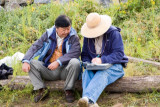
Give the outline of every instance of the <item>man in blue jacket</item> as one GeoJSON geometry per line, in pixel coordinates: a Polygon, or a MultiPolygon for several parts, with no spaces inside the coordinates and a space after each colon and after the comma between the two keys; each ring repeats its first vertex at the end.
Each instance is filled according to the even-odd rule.
{"type": "Polygon", "coordinates": [[[41,38],[36,41],[29,49],[25,55],[22,61],[23,63],[22,69],[24,72],[28,72],[29,74],[30,79],[34,87],[35,88],[33,89],[38,91],[36,97],[35,95],[34,101],[37,102],[43,99],[48,95],[49,91],[46,87],[43,81],[44,80],[42,79],[51,81],[60,80],[65,80],[65,83],[64,88],[66,97],[66,101],[70,103],[74,101],[74,91],[73,93],[75,81],[78,79],[78,76],[80,72],[80,64],[78,59],[80,55],[80,46],[79,39],[76,32],[71,26],[71,21],[68,17],[64,15],[60,15],[55,21],[55,25],[51,28],[46,31],[41,37],[41,38]],[[31,60],[34,58],[39,55],[39,59],[37,60],[31,60]]]}
{"type": "Polygon", "coordinates": [[[78,105],[81,107],[98,107],[97,101],[99,97],[102,92],[106,87],[107,86],[123,76],[124,75],[123,66],[125,66],[129,59],[125,56],[124,52],[124,48],[122,38],[120,34],[120,28],[117,28],[111,25],[111,19],[109,16],[105,15],[100,15],[97,13],[91,13],[87,16],[86,21],[86,23],[82,26],[81,31],[81,33],[84,37],[83,47],[81,57],[83,62],[93,63],[98,64],[110,63],[109,64],[113,65],[107,69],[99,70],[85,70],[82,75],[82,83],[83,93],[82,98],[78,101],[78,105]]]}

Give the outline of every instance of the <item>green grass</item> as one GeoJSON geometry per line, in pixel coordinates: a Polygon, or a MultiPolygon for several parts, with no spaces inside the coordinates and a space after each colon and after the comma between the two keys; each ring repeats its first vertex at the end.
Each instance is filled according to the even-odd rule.
{"type": "Polygon", "coordinates": [[[106,94],[108,93],[103,93],[98,101],[98,102],[102,104],[99,106],[104,107],[109,107],[114,105],[118,103],[120,103],[124,105],[124,107],[145,107],[143,106],[152,107],[159,107],[160,103],[159,104],[160,97],[160,93],[156,92],[152,92],[154,93],[143,93],[139,94],[131,93],[115,93],[109,94],[111,93],[106,94]]]}
{"type": "MultiPolygon", "coordinates": [[[[2,105],[8,107],[20,106],[21,107],[28,107],[32,106],[49,107],[51,106],[56,107],[77,107],[77,102],[81,93],[82,92],[77,92],[75,102],[71,103],[66,103],[64,93],[61,91],[52,91],[47,99],[38,103],[34,103],[34,99],[33,101],[34,95],[30,92],[32,92],[32,87],[28,86],[30,87],[27,87],[23,90],[13,90],[11,91],[7,88],[6,88],[0,92],[0,105],[2,105]]],[[[145,106],[152,107],[159,107],[160,105],[159,101],[160,99],[160,93],[155,91],[151,93],[113,93],[109,93],[103,92],[99,99],[97,103],[101,106],[99,107],[109,107],[114,105],[118,103],[120,103],[124,105],[124,107],[141,107],[145,106]]]]}
{"type": "Polygon", "coordinates": [[[143,58],[144,59],[160,59],[159,52],[160,54],[160,34],[159,36],[160,28],[160,15],[159,0],[152,1],[154,0],[146,0],[142,1],[138,0],[130,0],[126,3],[118,5],[114,5],[109,8],[105,8],[96,3],[91,0],[76,0],[75,2],[71,2],[68,4],[61,4],[57,2],[53,2],[52,4],[42,5],[38,6],[34,4],[21,9],[16,10],[11,12],[1,11],[0,14],[0,42],[1,46],[0,51],[4,51],[5,54],[0,54],[0,59],[7,55],[12,55],[18,51],[25,53],[32,43],[40,37],[43,33],[47,29],[54,25],[55,18],[61,14],[65,14],[69,16],[72,20],[72,26],[76,29],[78,33],[80,38],[82,39],[80,32],[81,27],[85,21],[87,14],[91,12],[97,12],[101,14],[107,14],[111,16],[113,20],[113,25],[121,28],[123,32],[121,32],[124,42],[125,49],[125,53],[130,56],[143,58]]]}
{"type": "Polygon", "coordinates": [[[160,75],[160,68],[154,66],[149,64],[145,64],[142,62],[139,62],[135,63],[128,63],[127,68],[124,69],[125,73],[125,75],[126,77],[131,76],[142,76],[153,75],[151,76],[156,75],[160,75]]]}

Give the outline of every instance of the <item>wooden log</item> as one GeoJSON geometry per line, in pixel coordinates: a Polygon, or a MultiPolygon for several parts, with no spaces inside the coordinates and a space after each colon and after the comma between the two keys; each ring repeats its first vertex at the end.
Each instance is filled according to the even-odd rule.
{"type": "Polygon", "coordinates": [[[124,77],[118,80],[114,83],[110,85],[107,88],[106,86],[106,91],[115,92],[137,92],[135,93],[147,92],[160,91],[160,75],[156,75],[158,76],[138,76],[128,77],[124,77]]]}
{"type": "MultiPolygon", "coordinates": [[[[155,91],[160,91],[160,75],[156,75],[158,76],[140,76],[128,77],[124,77],[118,80],[114,83],[106,87],[105,91],[114,92],[133,92],[137,93],[144,92],[151,92],[157,90],[155,91]]],[[[0,81],[0,85],[4,86],[8,85],[11,89],[22,89],[27,85],[31,85],[31,83],[28,76],[17,76],[7,80],[2,80],[0,81]]],[[[63,90],[64,85],[64,81],[60,80],[61,81],[46,81],[45,84],[50,87],[51,90],[63,90]]],[[[81,82],[82,81],[77,81],[75,86],[78,90],[82,91],[81,82]]]]}
{"type": "Polygon", "coordinates": [[[127,56],[129,60],[129,62],[141,62],[145,63],[150,64],[152,65],[160,68],[160,63],[158,62],[146,60],[138,58],[134,58],[134,57],[127,56]]]}

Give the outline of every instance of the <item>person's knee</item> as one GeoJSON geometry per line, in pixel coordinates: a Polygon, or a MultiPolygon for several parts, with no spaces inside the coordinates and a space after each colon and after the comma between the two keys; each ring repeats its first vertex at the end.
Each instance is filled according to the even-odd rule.
{"type": "Polygon", "coordinates": [[[34,68],[39,69],[41,65],[41,64],[38,60],[33,60],[30,62],[30,66],[32,70],[34,68]]]}
{"type": "Polygon", "coordinates": [[[73,66],[75,66],[80,67],[80,63],[78,59],[74,58],[72,58],[69,63],[73,66]]]}
{"type": "Polygon", "coordinates": [[[78,59],[74,58],[70,60],[69,64],[69,68],[74,69],[70,71],[74,72],[73,74],[78,76],[78,75],[80,72],[81,71],[80,66],[80,61],[78,59]],[[75,72],[75,71],[76,71],[77,72],[75,72]]]}
{"type": "Polygon", "coordinates": [[[35,65],[37,62],[36,60],[32,60],[30,63],[31,66],[35,65]]]}

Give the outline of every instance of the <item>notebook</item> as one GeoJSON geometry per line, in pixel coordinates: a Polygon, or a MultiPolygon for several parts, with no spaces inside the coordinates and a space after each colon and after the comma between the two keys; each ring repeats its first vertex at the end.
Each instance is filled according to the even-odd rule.
{"type": "Polygon", "coordinates": [[[102,64],[97,64],[85,62],[82,62],[83,66],[88,70],[103,70],[107,69],[113,65],[108,63],[102,64]]]}

